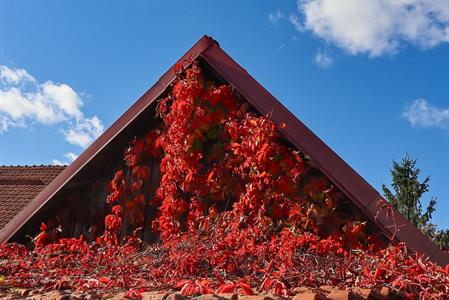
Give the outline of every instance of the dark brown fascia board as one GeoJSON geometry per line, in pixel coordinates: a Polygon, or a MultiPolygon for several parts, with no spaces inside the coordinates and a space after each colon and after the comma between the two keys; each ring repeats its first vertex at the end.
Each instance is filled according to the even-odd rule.
{"type": "MultiPolygon", "coordinates": [[[[162,94],[176,77],[172,66],[166,73],[162,75],[158,81],[121,116],[70,165],[64,170],[46,187],[20,212],[0,231],[0,243],[9,240],[22,226],[78,173],[103,149],[114,140],[115,137],[125,128],[142,112],[162,94]]],[[[206,49],[216,42],[207,36],[203,36],[198,42],[179,59],[177,63],[186,65],[196,58],[206,49]]]]}
{"type": "MultiPolygon", "coordinates": [[[[186,65],[200,55],[221,76],[232,85],[262,114],[270,114],[272,118],[278,125],[284,123],[288,126],[283,129],[279,129],[293,145],[311,157],[318,167],[338,188],[344,192],[365,215],[390,237],[394,235],[396,239],[405,243],[410,248],[425,254],[434,261],[442,265],[449,263],[449,255],[441,250],[401,215],[394,210],[395,224],[388,215],[386,210],[379,211],[379,204],[387,203],[373,187],[368,183],[309,129],[230,57],[226,54],[212,38],[204,36],[177,62],[186,65]],[[394,234],[393,226],[400,230],[394,234]]],[[[171,67],[141,98],[110,127],[84,152],[48,186],[22,211],[0,231],[0,242],[6,241],[22,226],[52,197],[118,134],[146,108],[161,95],[175,78],[171,67]]]]}

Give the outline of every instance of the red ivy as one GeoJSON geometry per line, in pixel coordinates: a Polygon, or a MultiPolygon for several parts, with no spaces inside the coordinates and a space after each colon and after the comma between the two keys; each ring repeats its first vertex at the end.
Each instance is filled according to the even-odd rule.
{"type": "MultiPolygon", "coordinates": [[[[129,290],[126,297],[137,298],[146,290],[175,289],[188,296],[209,293],[238,293],[248,295],[269,290],[278,296],[289,296],[294,287],[303,286],[316,287],[323,285],[378,287],[387,285],[406,296],[439,297],[449,296],[449,267],[441,268],[416,254],[410,254],[403,244],[386,246],[383,236],[369,230],[368,221],[355,210],[348,208],[349,202],[337,188],[313,166],[309,159],[286,142],[275,123],[269,117],[256,114],[230,86],[218,84],[205,78],[199,66],[194,62],[188,69],[178,64],[175,71],[178,75],[168,96],[160,101],[157,111],[161,119],[161,125],[142,137],[131,140],[123,155],[124,167],[113,174],[106,201],[111,211],[105,217],[105,232],[90,245],[82,238],[58,239],[55,233],[57,222],[51,226],[42,224],[40,234],[34,239],[35,249],[30,251],[17,244],[3,244],[0,249],[0,258],[8,258],[7,264],[0,264],[0,274],[5,274],[11,285],[51,289],[70,288],[76,290],[104,291],[119,288],[129,290]],[[160,180],[153,197],[149,191],[152,180],[152,166],[160,162],[160,180]],[[140,239],[143,231],[148,232],[160,242],[143,248],[140,239]],[[134,232],[121,242],[125,218],[134,232]]],[[[278,128],[286,129],[283,122],[278,128]]]]}

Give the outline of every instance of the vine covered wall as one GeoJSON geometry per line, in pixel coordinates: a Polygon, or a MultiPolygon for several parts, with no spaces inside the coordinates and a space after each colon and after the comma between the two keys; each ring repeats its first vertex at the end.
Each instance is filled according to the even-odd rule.
{"type": "Polygon", "coordinates": [[[157,111],[161,123],[143,136],[133,138],[124,148],[122,167],[112,173],[105,202],[107,209],[102,230],[94,241],[87,243],[83,236],[75,238],[63,237],[56,217],[42,223],[39,234],[34,238],[34,249],[28,250],[18,244],[2,244],[0,258],[11,254],[11,262],[0,266],[0,273],[9,276],[11,284],[34,286],[42,284],[49,289],[67,287],[80,290],[121,288],[136,291],[163,289],[179,289],[185,295],[234,292],[245,294],[266,291],[282,296],[289,296],[295,287],[328,285],[373,287],[387,285],[406,296],[421,295],[447,295],[449,287],[448,267],[442,268],[408,251],[404,244],[395,244],[384,237],[314,165],[312,160],[286,141],[270,117],[257,114],[231,86],[218,83],[205,75],[198,63],[194,62],[188,67],[176,66],[174,71],[178,76],[167,96],[159,101],[157,111]],[[46,284],[38,276],[29,274],[35,268],[46,274],[46,284]],[[26,259],[34,255],[38,257],[31,262],[26,259]],[[11,278],[13,267],[16,275],[11,278]]]}

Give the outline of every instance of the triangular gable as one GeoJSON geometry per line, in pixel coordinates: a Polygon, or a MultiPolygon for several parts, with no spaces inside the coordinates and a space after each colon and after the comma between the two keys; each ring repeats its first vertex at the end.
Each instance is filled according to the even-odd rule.
{"type": "MultiPolygon", "coordinates": [[[[270,114],[274,122],[279,125],[284,123],[288,126],[279,129],[292,144],[304,153],[310,156],[320,171],[330,179],[353,203],[371,221],[375,224],[388,236],[393,236],[398,240],[406,243],[408,247],[423,253],[436,262],[443,265],[449,263],[449,255],[441,250],[404,217],[395,211],[392,218],[390,210],[385,209],[386,200],[354,170],[322,141],[284,106],[266,90],[227,54],[220,47],[211,37],[204,36],[176,63],[186,65],[200,57],[206,62],[224,79],[230,84],[257,110],[262,114],[270,114]]],[[[107,157],[108,147],[120,140],[120,135],[124,133],[138,117],[164,93],[176,76],[171,68],[134,104],[67,168],[40,193],[13,219],[0,231],[0,242],[9,240],[51,199],[76,176],[84,172],[91,172],[96,160],[101,156],[104,162],[107,157]]]]}

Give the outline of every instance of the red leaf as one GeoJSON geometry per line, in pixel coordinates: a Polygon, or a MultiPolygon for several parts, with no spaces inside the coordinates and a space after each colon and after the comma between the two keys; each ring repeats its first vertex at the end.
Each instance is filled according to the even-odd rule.
{"type": "Polygon", "coordinates": [[[179,62],[178,62],[174,65],[173,70],[173,71],[175,74],[179,74],[182,70],[183,68],[183,64],[179,62]]]}
{"type": "Polygon", "coordinates": [[[111,281],[108,277],[102,276],[98,278],[98,281],[104,283],[102,284],[107,284],[111,281]]]}
{"type": "Polygon", "coordinates": [[[47,229],[47,228],[46,224],[42,222],[40,226],[40,230],[42,231],[46,231],[47,229]]]}
{"type": "Polygon", "coordinates": [[[134,168],[133,166],[132,172],[135,177],[139,179],[146,180],[144,181],[148,180],[149,176],[149,171],[148,167],[142,166],[135,166],[134,168]]]}
{"type": "Polygon", "coordinates": [[[129,154],[124,157],[124,159],[126,163],[126,165],[132,167],[137,165],[139,161],[138,160],[137,155],[133,154],[129,154]]]}
{"type": "Polygon", "coordinates": [[[245,295],[254,295],[254,293],[250,286],[247,284],[243,282],[241,282],[236,285],[239,287],[239,293],[245,295]]]}
{"type": "Polygon", "coordinates": [[[193,284],[193,281],[191,280],[182,280],[178,282],[172,287],[176,290],[180,290],[187,284],[193,284]]]}
{"type": "Polygon", "coordinates": [[[217,294],[226,293],[234,293],[236,287],[234,283],[228,282],[229,283],[224,283],[219,286],[216,292],[217,294]]]}
{"type": "Polygon", "coordinates": [[[142,295],[140,290],[134,290],[130,289],[132,290],[128,290],[124,295],[125,298],[130,299],[142,299],[142,295]]]}
{"type": "Polygon", "coordinates": [[[114,215],[118,217],[121,217],[122,213],[122,207],[120,205],[116,205],[114,206],[113,206],[111,210],[114,215]]]}
{"type": "Polygon", "coordinates": [[[40,247],[45,246],[48,242],[48,234],[44,231],[43,230],[35,239],[35,246],[39,248],[40,247]]]}
{"type": "Polygon", "coordinates": [[[110,214],[105,217],[105,225],[106,229],[110,230],[113,232],[118,232],[120,229],[122,225],[122,221],[121,218],[113,214],[110,214]]]}

